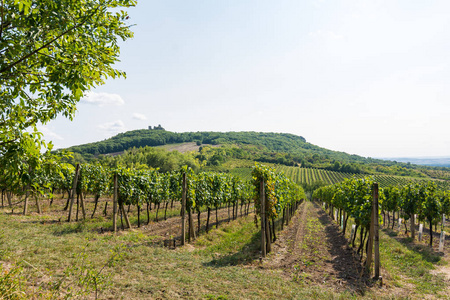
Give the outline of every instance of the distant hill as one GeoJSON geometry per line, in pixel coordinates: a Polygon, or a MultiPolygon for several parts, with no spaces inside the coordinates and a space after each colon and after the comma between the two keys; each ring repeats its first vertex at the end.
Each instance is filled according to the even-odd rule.
{"type": "MultiPolygon", "coordinates": [[[[88,161],[105,154],[117,155],[134,148],[163,146],[169,151],[173,150],[192,151],[197,152],[206,146],[215,146],[217,150],[211,150],[210,157],[216,157],[216,163],[222,164],[231,159],[253,161],[308,168],[317,168],[340,172],[358,174],[382,174],[428,178],[450,179],[450,169],[425,166],[419,166],[409,163],[370,158],[329,150],[307,142],[303,137],[287,133],[247,132],[185,132],[179,133],[167,131],[160,127],[153,129],[134,130],[119,134],[103,141],[70,147],[68,150],[78,154],[77,157],[88,161]],[[219,151],[214,155],[213,151],[219,151]]],[[[202,153],[203,157],[196,157],[201,160],[206,159],[202,153]]]]}
{"type": "Polygon", "coordinates": [[[382,159],[388,160],[406,163],[410,163],[412,164],[428,166],[445,167],[450,167],[450,157],[429,157],[411,158],[401,157],[399,158],[384,158],[382,159]]]}
{"type": "MultiPolygon", "coordinates": [[[[296,163],[307,165],[314,162],[324,161],[331,162],[339,161],[344,163],[359,162],[365,163],[374,162],[382,163],[382,161],[330,150],[308,143],[303,137],[291,134],[285,133],[245,132],[187,132],[179,133],[162,130],[147,129],[124,132],[102,141],[71,147],[68,150],[85,155],[95,155],[115,153],[127,150],[134,147],[157,146],[185,143],[195,143],[199,146],[204,145],[238,145],[246,149],[251,149],[255,152],[278,153],[285,153],[289,154],[289,164],[296,163]]],[[[279,163],[287,163],[280,159],[279,163]]]]}

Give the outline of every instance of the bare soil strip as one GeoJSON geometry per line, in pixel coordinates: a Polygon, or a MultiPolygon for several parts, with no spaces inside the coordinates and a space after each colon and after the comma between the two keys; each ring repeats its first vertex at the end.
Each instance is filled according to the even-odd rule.
{"type": "Polygon", "coordinates": [[[349,247],[346,239],[337,225],[333,223],[329,217],[317,204],[307,201],[301,204],[291,223],[280,235],[273,248],[273,253],[265,264],[269,268],[279,268],[284,269],[284,274],[297,281],[309,284],[313,283],[328,286],[332,286],[337,290],[348,290],[361,293],[368,287],[369,279],[364,275],[361,263],[354,254],[353,250],[349,247]]]}

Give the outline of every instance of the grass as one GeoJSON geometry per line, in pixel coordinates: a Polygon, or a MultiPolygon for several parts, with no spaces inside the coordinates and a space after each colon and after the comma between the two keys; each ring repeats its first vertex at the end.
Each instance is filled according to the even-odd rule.
{"type": "Polygon", "coordinates": [[[384,270],[389,270],[389,274],[391,278],[391,284],[398,287],[409,285],[413,285],[416,292],[422,295],[429,294],[433,294],[437,295],[445,290],[446,285],[442,275],[435,275],[431,273],[438,265],[447,264],[438,253],[433,252],[433,250],[426,246],[414,243],[410,238],[396,239],[391,237],[391,229],[385,229],[381,231],[380,240],[380,253],[384,270]]]}
{"type": "MultiPolygon", "coordinates": [[[[301,285],[284,274],[283,270],[262,268],[259,259],[259,230],[255,227],[253,215],[223,224],[206,235],[202,234],[193,244],[172,250],[163,247],[151,233],[145,233],[136,228],[114,234],[107,232],[100,234],[97,229],[102,226],[107,227],[109,219],[100,217],[76,223],[57,222],[58,218],[33,214],[28,216],[10,214],[8,210],[0,211],[0,266],[14,271],[9,278],[0,277],[10,283],[22,283],[17,288],[26,290],[28,298],[31,294],[38,298],[51,298],[49,292],[56,282],[72,283],[79,293],[86,292],[92,297],[93,293],[92,286],[77,286],[76,279],[85,276],[74,271],[65,279],[66,273],[73,269],[95,274],[104,268],[103,274],[112,274],[104,279],[111,285],[104,285],[99,298],[128,299],[158,298],[167,299],[328,299],[360,299],[361,297],[345,292],[335,292],[332,286],[301,285]],[[111,259],[115,253],[120,253],[120,258],[111,263],[111,259]]],[[[440,277],[430,273],[436,264],[441,264],[432,253],[424,255],[425,250],[409,249],[407,245],[389,236],[387,232],[382,234],[382,262],[384,269],[389,270],[389,275],[385,277],[388,284],[405,288],[411,285],[419,295],[438,295],[444,288],[440,277]]],[[[310,219],[307,225],[311,233],[305,238],[312,243],[321,242],[314,239],[314,231],[321,230],[315,219],[310,219]]],[[[368,291],[366,298],[381,298],[378,293],[368,291]]],[[[387,293],[385,298],[393,298],[387,293]]]]}

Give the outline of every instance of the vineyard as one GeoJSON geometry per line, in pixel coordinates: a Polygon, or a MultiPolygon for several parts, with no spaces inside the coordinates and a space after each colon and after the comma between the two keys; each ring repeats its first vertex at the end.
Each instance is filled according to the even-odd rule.
{"type": "Polygon", "coordinates": [[[435,87],[440,96],[439,83],[427,84],[442,71],[442,55],[427,51],[428,63],[407,64],[421,55],[401,55],[417,44],[419,53],[442,46],[442,24],[449,21],[441,4],[395,4],[385,5],[332,1],[239,2],[236,6],[227,1],[189,2],[120,0],[1,0],[0,7],[0,300],[107,299],[190,299],[220,300],[243,299],[432,299],[450,299],[450,184],[450,168],[447,159],[414,159],[430,166],[379,159],[322,148],[293,133],[220,131],[172,132],[154,124],[126,132],[156,118],[173,128],[191,129],[214,119],[216,129],[263,124],[265,129],[273,127],[300,130],[303,119],[287,119],[305,108],[328,106],[326,110],[309,109],[309,126],[339,117],[349,125],[344,135],[334,135],[333,143],[353,147],[349,138],[359,136],[366,153],[382,153],[383,137],[404,133],[395,145],[386,145],[393,154],[410,144],[407,152],[426,151],[426,147],[413,147],[421,142],[432,152],[445,151],[432,145],[442,137],[432,124],[437,112],[447,112],[435,105],[428,110],[412,104],[400,114],[378,113],[398,93],[396,89],[417,86],[411,104],[435,87]],[[134,37],[133,29],[139,23],[133,53],[121,58],[121,46],[134,37]],[[326,95],[356,103],[344,115],[326,95]],[[73,119],[83,111],[90,113],[70,130],[59,118],[73,119]],[[115,67],[127,67],[132,85],[120,83],[111,89],[110,79],[126,77],[126,72],[115,67]],[[332,73],[346,75],[323,89],[317,89],[332,73]],[[119,133],[104,140],[63,149],[64,145],[110,136],[114,131],[119,133]],[[406,122],[409,127],[394,128],[398,122],[415,116],[420,122],[406,122]],[[301,86],[283,77],[297,73],[301,86]],[[335,32],[352,37],[334,41],[335,32]],[[381,120],[388,127],[377,129],[374,120],[381,120]],[[386,69],[390,57],[401,62],[386,69]],[[347,76],[353,74],[363,79],[362,85],[347,76]],[[238,105],[239,115],[226,114],[238,105]],[[367,48],[362,36],[374,40],[367,48]],[[386,47],[376,39],[395,42],[386,47]],[[268,102],[266,98],[278,95],[279,100],[268,102]],[[358,123],[362,132],[351,132],[358,123]],[[329,31],[332,22],[341,26],[329,31]],[[259,85],[269,83],[264,92],[259,85]]]}
{"type": "MultiPolygon", "coordinates": [[[[411,237],[415,239],[415,226],[417,219],[422,222],[427,222],[429,226],[430,237],[429,244],[433,246],[433,225],[441,224],[441,239],[444,239],[443,229],[445,225],[445,216],[450,216],[450,195],[448,190],[439,190],[437,186],[434,182],[422,182],[400,186],[389,186],[379,191],[380,205],[380,210],[383,214],[384,218],[383,223],[386,224],[386,214],[387,216],[387,226],[391,224],[390,217],[390,212],[393,218],[392,225],[395,221],[395,213],[403,221],[409,220],[411,237]]],[[[369,230],[369,226],[371,222],[372,202],[372,192],[375,182],[370,178],[365,178],[361,179],[351,178],[337,184],[321,187],[314,192],[313,198],[320,199],[324,202],[333,214],[333,208],[337,208],[339,217],[336,220],[341,220],[344,232],[346,228],[348,218],[351,217],[356,223],[355,236],[359,226],[361,236],[369,230]]],[[[406,234],[409,232],[404,221],[406,234]]]]}
{"type": "MultiPolygon", "coordinates": [[[[363,178],[369,175],[365,174],[357,174],[337,172],[328,170],[311,168],[306,168],[283,166],[277,166],[276,170],[283,173],[294,182],[298,184],[311,184],[321,182],[327,185],[335,184],[341,182],[347,178],[363,178]]],[[[401,186],[409,183],[425,181],[427,179],[389,175],[371,175],[374,181],[376,181],[382,187],[397,185],[401,186]]],[[[232,174],[248,179],[251,177],[251,168],[237,168],[232,170],[232,174]]],[[[436,181],[439,185],[443,185],[444,181],[436,181]]]]}
{"type": "MultiPolygon", "coordinates": [[[[111,201],[105,201],[104,216],[106,216],[108,204],[113,207],[112,219],[112,231],[117,232],[117,217],[120,213],[121,221],[125,220],[127,228],[132,228],[128,215],[131,207],[135,207],[137,212],[137,226],[141,227],[142,211],[146,216],[146,224],[150,222],[150,212],[153,206],[156,211],[156,222],[160,210],[164,212],[164,220],[166,218],[168,207],[173,208],[175,203],[181,203],[181,213],[184,225],[185,210],[188,215],[188,226],[189,238],[194,237],[193,213],[197,213],[197,233],[200,233],[201,212],[207,211],[206,231],[209,231],[211,212],[215,210],[216,224],[218,220],[218,210],[224,207],[228,207],[228,215],[232,211],[231,215],[233,220],[237,218],[239,207],[242,215],[243,210],[248,216],[251,203],[258,191],[250,183],[236,176],[228,174],[207,172],[194,173],[192,169],[186,166],[177,171],[162,174],[155,169],[150,168],[134,169],[119,167],[114,169],[110,169],[99,164],[86,164],[74,166],[67,164],[54,164],[48,166],[29,168],[26,175],[17,173],[7,172],[8,176],[3,178],[2,195],[2,208],[7,200],[7,207],[13,210],[21,206],[23,215],[29,214],[30,198],[34,200],[36,212],[42,214],[42,201],[48,202],[50,209],[53,202],[55,193],[67,193],[68,197],[64,209],[68,213],[67,222],[85,220],[88,214],[84,200],[90,195],[94,200],[94,206],[90,214],[91,220],[98,213],[99,199],[107,196],[111,201]],[[73,211],[76,198],[76,219],[73,211]]],[[[304,197],[303,190],[280,173],[274,173],[270,170],[271,186],[272,190],[269,198],[277,202],[268,207],[270,220],[272,224],[271,228],[275,228],[275,219],[283,211],[283,224],[285,219],[285,209],[304,197]]],[[[184,244],[184,234],[180,243],[184,244]]],[[[258,170],[263,167],[254,167],[258,170]]]]}
{"type": "MultiPolygon", "coordinates": [[[[0,260],[8,262],[12,278],[24,268],[39,280],[30,284],[50,298],[71,295],[86,297],[95,294],[111,297],[120,293],[128,298],[136,299],[148,297],[147,292],[162,298],[213,298],[226,295],[226,290],[216,285],[224,277],[236,280],[230,299],[241,298],[239,294],[247,279],[266,286],[258,290],[251,289],[252,298],[268,298],[301,295],[305,297],[328,299],[341,295],[362,295],[375,284],[363,267],[372,268],[368,256],[374,178],[345,178],[339,183],[322,187],[314,192],[313,198],[322,200],[323,206],[309,201],[301,201],[305,196],[303,189],[293,181],[304,175],[316,180],[318,172],[284,174],[276,169],[257,164],[247,176],[251,181],[243,179],[246,168],[237,169],[231,173],[195,172],[186,166],[174,172],[163,173],[151,168],[108,168],[99,164],[83,164],[75,167],[66,164],[54,163],[50,165],[42,164],[26,169],[28,176],[5,176],[2,197],[3,216],[1,238],[4,245],[0,260]],[[316,284],[323,281],[324,274],[336,274],[327,280],[332,289],[344,284],[345,289],[337,288],[338,293],[313,288],[316,284]],[[195,271],[200,281],[195,281],[200,290],[192,289],[188,275],[178,274],[176,270],[195,271]],[[138,286],[146,285],[148,275],[156,285],[150,288],[128,291],[139,280],[138,286]],[[65,270],[43,276],[41,270],[56,265],[65,270]],[[20,236],[22,228],[27,228],[24,236],[37,238],[4,239],[14,231],[20,236]],[[291,280],[285,281],[284,277],[268,275],[275,270],[283,270],[291,280]],[[336,256],[341,260],[339,264],[332,262],[336,256]],[[329,221],[337,220],[338,228],[329,221]],[[108,291],[108,282],[115,282],[108,291]],[[264,272],[263,277],[254,273],[264,272]],[[168,288],[172,294],[164,294],[168,288]],[[60,278],[56,282],[49,278],[60,278]],[[150,266],[143,270],[142,265],[150,266]]],[[[448,214],[449,200],[448,193],[439,190],[437,184],[424,182],[382,188],[379,192],[380,213],[383,218],[382,226],[399,229],[412,216],[430,225],[420,233],[432,240],[434,233],[431,226],[440,223],[442,214],[448,214]],[[411,210],[411,201],[418,204],[411,210]]],[[[393,261],[383,251],[393,240],[382,233],[380,239],[382,266],[393,261]]],[[[390,274],[396,270],[383,268],[380,273],[391,281],[395,281],[390,274]]],[[[436,277],[430,277],[433,287],[445,290],[436,277]]],[[[432,288],[426,288],[423,293],[432,293],[432,288]]],[[[407,246],[395,246],[400,250],[407,246]]]]}

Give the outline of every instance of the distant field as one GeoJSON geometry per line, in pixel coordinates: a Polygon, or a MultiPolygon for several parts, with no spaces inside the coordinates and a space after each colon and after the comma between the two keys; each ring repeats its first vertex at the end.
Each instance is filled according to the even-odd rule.
{"type": "Polygon", "coordinates": [[[162,148],[168,151],[177,151],[181,153],[191,152],[193,151],[198,152],[200,148],[200,147],[204,146],[215,147],[220,147],[221,145],[209,145],[204,144],[200,146],[199,146],[194,142],[190,142],[186,143],[171,144],[160,146],[156,146],[156,148],[162,148]]]}

